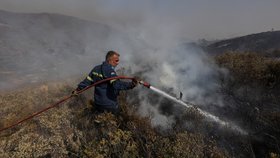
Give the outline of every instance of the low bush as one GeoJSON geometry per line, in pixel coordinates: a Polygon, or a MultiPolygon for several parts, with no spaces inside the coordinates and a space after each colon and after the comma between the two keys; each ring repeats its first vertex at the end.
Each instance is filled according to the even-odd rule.
{"type": "Polygon", "coordinates": [[[262,56],[255,53],[239,53],[230,52],[222,54],[216,57],[216,62],[217,62],[219,66],[227,68],[230,72],[234,78],[236,84],[251,84],[255,83],[266,87],[270,87],[274,86],[279,85],[280,77],[280,60],[271,58],[267,58],[262,56]]]}

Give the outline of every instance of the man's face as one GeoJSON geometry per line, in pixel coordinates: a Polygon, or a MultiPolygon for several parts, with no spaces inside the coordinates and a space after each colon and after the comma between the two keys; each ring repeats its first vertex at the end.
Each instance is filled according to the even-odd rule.
{"type": "Polygon", "coordinates": [[[116,67],[119,63],[119,56],[117,55],[113,55],[109,60],[109,64],[113,66],[114,67],[116,67]]]}

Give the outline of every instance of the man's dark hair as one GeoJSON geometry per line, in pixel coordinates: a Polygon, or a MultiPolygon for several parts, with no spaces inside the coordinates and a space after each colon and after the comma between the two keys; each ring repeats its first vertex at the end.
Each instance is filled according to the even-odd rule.
{"type": "Polygon", "coordinates": [[[120,56],[117,52],[113,51],[108,51],[106,55],[106,60],[107,62],[110,58],[111,57],[114,55],[120,56]]]}

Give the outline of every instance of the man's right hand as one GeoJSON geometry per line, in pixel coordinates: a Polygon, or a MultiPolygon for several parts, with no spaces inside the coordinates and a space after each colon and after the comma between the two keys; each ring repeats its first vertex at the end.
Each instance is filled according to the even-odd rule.
{"type": "Polygon", "coordinates": [[[71,94],[71,96],[78,96],[78,91],[77,90],[73,90],[71,94]]]}

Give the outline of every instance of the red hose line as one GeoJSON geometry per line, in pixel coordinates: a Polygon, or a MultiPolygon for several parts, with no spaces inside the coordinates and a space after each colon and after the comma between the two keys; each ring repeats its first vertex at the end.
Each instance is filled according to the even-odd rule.
{"type": "MultiPolygon", "coordinates": [[[[55,107],[64,102],[73,97],[73,95],[69,95],[69,96],[62,97],[64,98],[54,104],[51,105],[46,108],[43,109],[30,115],[27,117],[21,120],[20,120],[13,124],[8,126],[1,129],[0,128],[0,132],[1,132],[8,129],[12,128],[26,121],[31,119],[36,116],[50,109],[55,107]]],[[[130,80],[134,79],[132,77],[122,76],[116,76],[118,77],[113,77],[109,78],[96,82],[93,84],[77,92],[77,94],[79,94],[93,87],[94,86],[95,86],[104,82],[116,79],[132,79],[130,80]]]]}

